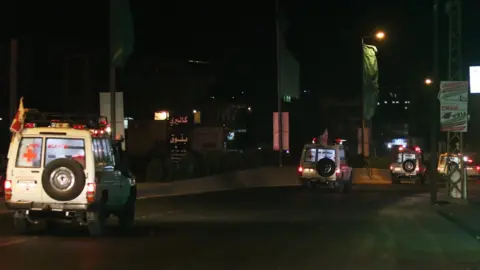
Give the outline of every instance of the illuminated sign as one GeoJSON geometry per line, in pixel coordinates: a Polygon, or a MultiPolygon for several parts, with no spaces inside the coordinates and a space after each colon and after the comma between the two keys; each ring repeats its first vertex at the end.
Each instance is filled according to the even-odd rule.
{"type": "Polygon", "coordinates": [[[188,116],[183,116],[185,117],[173,117],[170,121],[170,125],[173,126],[183,124],[188,124],[188,116]]]}

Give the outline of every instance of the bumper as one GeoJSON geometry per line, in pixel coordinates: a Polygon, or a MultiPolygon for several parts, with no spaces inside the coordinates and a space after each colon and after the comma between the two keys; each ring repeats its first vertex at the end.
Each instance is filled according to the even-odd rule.
{"type": "Polygon", "coordinates": [[[66,203],[62,204],[54,203],[48,203],[26,202],[5,202],[6,208],[9,210],[20,211],[24,210],[41,211],[51,211],[55,212],[70,211],[86,211],[92,208],[94,206],[90,204],[70,204],[66,203]]]}
{"type": "Polygon", "coordinates": [[[323,186],[333,188],[339,180],[335,179],[321,178],[299,178],[300,184],[304,186],[305,186],[311,183],[321,186],[323,186]]]}

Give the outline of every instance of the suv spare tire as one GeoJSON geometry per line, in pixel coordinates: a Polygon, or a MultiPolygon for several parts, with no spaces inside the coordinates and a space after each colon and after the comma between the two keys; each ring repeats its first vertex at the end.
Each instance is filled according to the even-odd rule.
{"type": "Polygon", "coordinates": [[[44,169],[42,176],[42,183],[45,193],[53,199],[60,201],[69,201],[78,197],[82,192],[85,186],[86,180],[82,165],[76,161],[70,159],[62,158],[51,161],[44,169]]]}
{"type": "Polygon", "coordinates": [[[336,165],[334,161],[328,158],[321,158],[316,164],[316,169],[318,174],[323,177],[328,177],[332,176],[335,172],[336,168],[336,165]]]}
{"type": "Polygon", "coordinates": [[[410,173],[414,172],[416,168],[416,161],[414,160],[405,160],[402,165],[402,169],[403,168],[405,172],[410,173]]]}

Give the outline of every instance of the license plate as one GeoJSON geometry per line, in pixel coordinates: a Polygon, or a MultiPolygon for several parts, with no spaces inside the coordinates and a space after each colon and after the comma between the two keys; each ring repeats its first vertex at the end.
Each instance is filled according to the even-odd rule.
{"type": "Polygon", "coordinates": [[[20,180],[17,185],[23,189],[23,190],[28,192],[36,187],[36,181],[34,180],[20,180]]]}

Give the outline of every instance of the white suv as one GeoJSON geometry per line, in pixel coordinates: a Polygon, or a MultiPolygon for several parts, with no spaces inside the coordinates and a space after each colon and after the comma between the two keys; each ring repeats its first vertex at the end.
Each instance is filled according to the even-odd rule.
{"type": "Polygon", "coordinates": [[[88,125],[71,124],[65,123],[61,124],[57,122],[44,126],[33,123],[26,123],[24,129],[13,137],[9,148],[6,178],[4,185],[4,195],[7,208],[14,211],[14,225],[18,232],[25,233],[32,231],[35,225],[45,221],[65,221],[78,225],[86,225],[92,237],[104,235],[107,218],[111,215],[117,216],[121,227],[128,228],[134,225],[135,219],[136,186],[134,177],[130,174],[128,168],[123,167],[119,158],[117,144],[113,143],[104,129],[90,129],[88,125]]]}
{"type": "Polygon", "coordinates": [[[314,188],[321,185],[327,187],[336,189],[339,192],[349,192],[352,188],[352,168],[348,166],[347,157],[345,149],[342,145],[332,145],[308,144],[304,146],[301,157],[299,166],[297,171],[301,185],[311,188],[314,188]]]}

